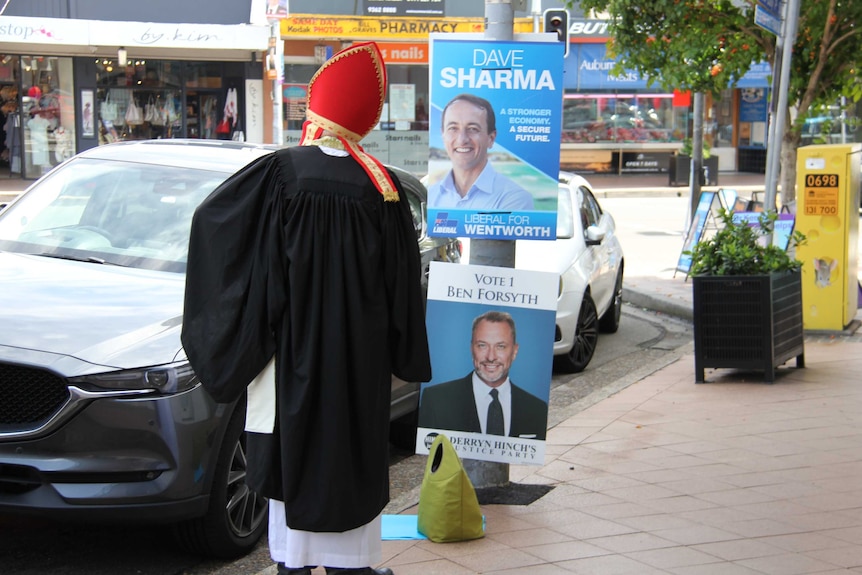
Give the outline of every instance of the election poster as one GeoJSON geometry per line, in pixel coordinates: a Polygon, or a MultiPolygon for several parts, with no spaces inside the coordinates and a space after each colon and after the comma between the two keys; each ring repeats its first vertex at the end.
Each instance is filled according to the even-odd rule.
{"type": "MultiPolygon", "coordinates": [[[[771,236],[773,245],[784,251],[788,249],[795,225],[795,215],[791,213],[780,213],[774,222],[771,236]]],[[[756,228],[760,228],[760,218],[764,216],[763,212],[735,212],[732,216],[732,221],[736,224],[744,223],[750,227],[756,228]]]]}
{"type": "Polygon", "coordinates": [[[435,437],[441,433],[447,436],[461,458],[504,463],[542,465],[544,461],[553,356],[557,294],[559,276],[555,273],[486,266],[431,262],[426,318],[431,356],[433,379],[421,387],[416,453],[427,454],[435,437]]]}
{"type": "Polygon", "coordinates": [[[479,35],[447,35],[431,34],[429,98],[428,230],[431,236],[510,240],[524,239],[555,240],[563,96],[563,45],[559,42],[533,40],[515,41],[486,40],[479,35]]]}
{"type": "Polygon", "coordinates": [[[691,252],[702,238],[707,225],[708,219],[712,217],[713,203],[716,197],[716,192],[708,191],[702,191],[693,217],[684,240],[684,244],[677,263],[677,270],[687,273],[691,270],[692,258],[691,254],[685,252],[691,252]]]}

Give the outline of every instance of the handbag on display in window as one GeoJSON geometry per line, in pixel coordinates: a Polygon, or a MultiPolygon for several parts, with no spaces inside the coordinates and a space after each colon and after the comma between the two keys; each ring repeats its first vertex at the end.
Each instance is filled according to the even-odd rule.
{"type": "Polygon", "coordinates": [[[131,126],[143,124],[143,115],[140,107],[136,103],[133,97],[131,97],[124,118],[126,124],[131,126]]]}
{"type": "Polygon", "coordinates": [[[172,92],[168,96],[166,100],[165,109],[165,117],[166,123],[170,124],[174,124],[180,117],[179,113],[177,109],[177,105],[176,101],[172,92]]]}
{"type": "Polygon", "coordinates": [[[146,104],[144,114],[144,120],[154,126],[163,126],[165,123],[165,112],[151,96],[146,104]]]}
{"type": "Polygon", "coordinates": [[[231,140],[236,141],[245,142],[245,136],[244,132],[241,128],[239,120],[237,120],[236,124],[231,134],[231,140]]]}
{"type": "Polygon", "coordinates": [[[223,120],[220,122],[216,128],[216,134],[225,135],[230,134],[231,130],[229,118],[226,115],[223,120]]]}
{"type": "Polygon", "coordinates": [[[106,93],[105,100],[100,105],[100,116],[103,121],[112,122],[116,122],[118,113],[117,104],[111,100],[110,93],[110,89],[106,93]]]}
{"type": "Polygon", "coordinates": [[[233,128],[236,124],[238,120],[237,92],[235,88],[231,88],[227,91],[224,111],[224,115],[227,120],[229,120],[229,125],[233,128]]]}

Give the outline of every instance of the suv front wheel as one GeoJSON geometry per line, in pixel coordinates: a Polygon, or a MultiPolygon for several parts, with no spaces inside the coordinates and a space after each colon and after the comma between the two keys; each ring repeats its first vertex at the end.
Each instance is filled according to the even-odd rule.
{"type": "Polygon", "coordinates": [[[268,516],[268,500],[252,491],[246,483],[247,465],[245,436],[244,432],[245,404],[241,401],[236,407],[226,430],[217,462],[208,511],[204,516],[174,525],[174,536],[183,547],[192,552],[209,557],[228,559],[245,555],[255,547],[266,529],[268,516]]]}

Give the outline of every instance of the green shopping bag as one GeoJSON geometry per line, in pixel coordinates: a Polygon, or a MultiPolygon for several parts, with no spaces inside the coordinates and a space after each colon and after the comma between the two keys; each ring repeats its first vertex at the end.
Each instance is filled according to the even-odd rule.
{"type": "Polygon", "coordinates": [[[430,449],[425,471],[420,490],[417,524],[419,532],[434,542],[450,542],[476,539],[484,536],[483,518],[474,488],[464,469],[456,451],[446,436],[440,433],[434,440],[430,449]]]}

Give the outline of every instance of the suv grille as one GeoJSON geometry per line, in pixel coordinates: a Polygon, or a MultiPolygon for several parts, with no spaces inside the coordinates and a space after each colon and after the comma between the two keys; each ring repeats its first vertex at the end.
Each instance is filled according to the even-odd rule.
{"type": "Polygon", "coordinates": [[[36,424],[43,422],[60,408],[70,396],[68,389],[63,379],[49,372],[43,370],[7,364],[0,364],[0,431],[8,432],[31,428],[36,424]]]}

